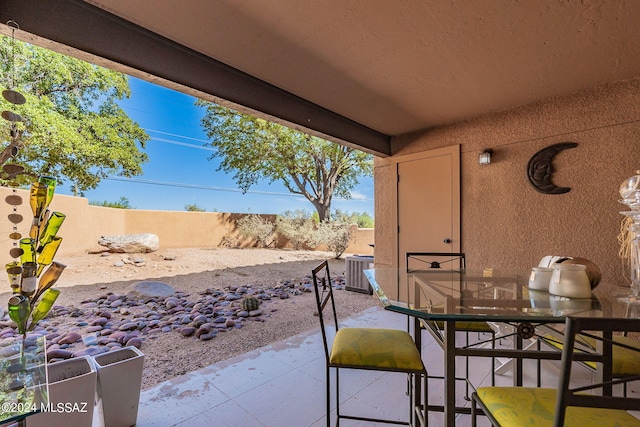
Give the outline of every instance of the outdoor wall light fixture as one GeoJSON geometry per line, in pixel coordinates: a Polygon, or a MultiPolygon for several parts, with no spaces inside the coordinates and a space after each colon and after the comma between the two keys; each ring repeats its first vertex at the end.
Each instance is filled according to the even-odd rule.
{"type": "Polygon", "coordinates": [[[479,164],[482,165],[490,164],[491,162],[491,156],[493,152],[493,150],[489,149],[484,149],[479,155],[479,164]]]}

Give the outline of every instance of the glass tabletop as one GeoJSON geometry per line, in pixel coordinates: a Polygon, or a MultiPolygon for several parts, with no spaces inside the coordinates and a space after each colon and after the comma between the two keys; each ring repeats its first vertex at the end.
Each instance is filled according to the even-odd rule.
{"type": "Polygon", "coordinates": [[[24,341],[6,342],[0,343],[0,424],[23,420],[27,416],[41,411],[48,404],[48,393],[46,359],[46,343],[45,336],[24,341]]]}
{"type": "Polygon", "coordinates": [[[546,323],[563,323],[567,316],[594,317],[619,317],[624,310],[623,304],[618,298],[594,295],[587,299],[566,298],[527,288],[528,276],[496,269],[467,270],[452,270],[438,269],[412,270],[383,267],[364,271],[376,295],[387,309],[429,320],[482,321],[508,322],[521,320],[526,316],[528,321],[534,320],[546,323]]]}

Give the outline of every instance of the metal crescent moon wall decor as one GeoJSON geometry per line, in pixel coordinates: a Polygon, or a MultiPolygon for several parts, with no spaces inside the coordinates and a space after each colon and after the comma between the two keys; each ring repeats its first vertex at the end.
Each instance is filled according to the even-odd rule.
{"type": "Polygon", "coordinates": [[[527,166],[527,173],[529,181],[536,191],[546,194],[561,194],[569,192],[572,188],[564,187],[558,187],[552,181],[553,167],[552,162],[554,157],[560,152],[566,149],[578,147],[578,144],[573,142],[563,142],[546,147],[534,154],[530,159],[527,166]]]}

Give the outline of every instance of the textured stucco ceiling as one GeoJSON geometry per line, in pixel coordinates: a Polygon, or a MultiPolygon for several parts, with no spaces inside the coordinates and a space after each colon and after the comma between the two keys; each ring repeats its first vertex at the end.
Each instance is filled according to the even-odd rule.
{"type": "Polygon", "coordinates": [[[218,102],[226,101],[237,107],[381,155],[390,155],[389,137],[448,124],[612,82],[640,76],[640,1],[636,0],[194,0],[59,0],[50,3],[37,0],[3,0],[0,4],[0,32],[8,34],[7,20],[17,18],[22,27],[18,37],[218,102]]]}
{"type": "Polygon", "coordinates": [[[534,0],[523,1],[503,0],[478,1],[424,0],[199,0],[96,0],[91,3],[153,31],[383,133],[395,135],[467,119],[477,115],[640,75],[640,2],[633,0],[580,1],[534,0]]]}

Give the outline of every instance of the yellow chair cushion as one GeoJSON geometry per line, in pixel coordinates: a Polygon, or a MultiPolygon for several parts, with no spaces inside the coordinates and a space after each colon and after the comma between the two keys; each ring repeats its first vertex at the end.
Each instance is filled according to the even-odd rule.
{"type": "MultiPolygon", "coordinates": [[[[621,376],[640,375],[640,353],[629,349],[615,346],[613,349],[613,365],[612,367],[614,376],[621,376]]],[[[640,349],[640,341],[628,337],[620,336],[614,336],[614,341],[620,343],[636,348],[640,349]]]]}
{"type": "Polygon", "coordinates": [[[333,343],[330,356],[330,364],[347,367],[370,368],[377,368],[418,372],[424,369],[419,351],[410,335],[406,332],[401,330],[374,328],[343,328],[338,330],[333,343]]]}
{"type": "MultiPolygon", "coordinates": [[[[477,395],[502,427],[512,427],[533,426],[538,427],[553,426],[553,423],[557,393],[556,389],[519,387],[484,387],[477,390],[477,395]]],[[[565,417],[565,427],[629,427],[640,426],[640,420],[623,410],[605,409],[585,407],[568,407],[565,417]]]]}
{"type": "MultiPolygon", "coordinates": [[[[613,360],[612,371],[614,377],[619,377],[636,375],[640,375],[640,353],[623,347],[613,346],[613,360]]],[[[640,349],[640,341],[624,336],[617,335],[613,337],[614,342],[621,343],[636,348],[640,349]]],[[[544,341],[562,351],[563,344],[558,338],[547,335],[544,341]]],[[[594,348],[597,342],[591,338],[581,336],[575,339],[579,342],[581,341],[594,348]]],[[[596,362],[585,362],[586,365],[595,370],[596,366],[596,362]]]]}
{"type": "MultiPolygon", "coordinates": [[[[479,321],[456,321],[455,324],[456,330],[470,332],[487,332],[492,333],[494,331],[488,323],[479,321]]],[[[444,321],[435,321],[439,329],[444,329],[444,321]]]]}

